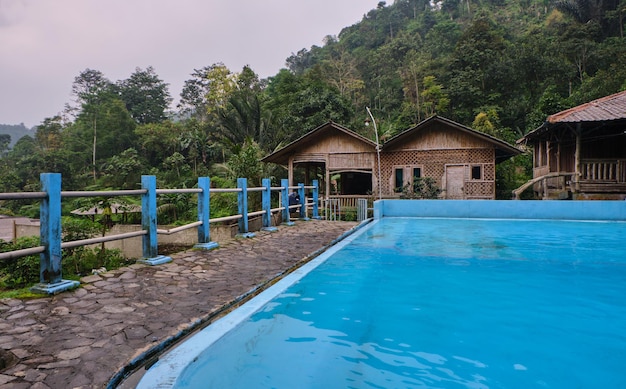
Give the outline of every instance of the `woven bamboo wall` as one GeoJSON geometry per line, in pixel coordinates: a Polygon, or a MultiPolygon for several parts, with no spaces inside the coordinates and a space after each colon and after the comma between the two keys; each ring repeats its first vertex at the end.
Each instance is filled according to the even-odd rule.
{"type": "Polygon", "coordinates": [[[393,195],[393,168],[397,166],[406,166],[413,165],[422,167],[422,177],[430,177],[436,180],[437,184],[442,188],[446,165],[467,165],[465,192],[465,198],[495,198],[495,158],[494,149],[486,148],[475,149],[417,150],[411,150],[392,152],[386,152],[381,155],[381,178],[382,190],[385,195],[393,195]],[[479,164],[483,166],[483,180],[470,180],[470,165],[479,164]]]}

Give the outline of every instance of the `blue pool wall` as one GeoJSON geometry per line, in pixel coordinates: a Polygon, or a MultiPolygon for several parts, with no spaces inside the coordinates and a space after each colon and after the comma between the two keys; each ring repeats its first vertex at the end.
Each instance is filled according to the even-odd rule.
{"type": "Polygon", "coordinates": [[[374,219],[379,219],[383,217],[402,217],[477,218],[518,219],[582,220],[615,221],[626,221],[626,201],[588,201],[530,200],[526,201],[518,200],[380,200],[374,202],[374,219]]]}

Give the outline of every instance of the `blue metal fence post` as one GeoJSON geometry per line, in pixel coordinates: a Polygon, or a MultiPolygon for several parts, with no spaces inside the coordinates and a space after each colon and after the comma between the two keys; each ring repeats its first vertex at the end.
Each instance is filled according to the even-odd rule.
{"type": "Polygon", "coordinates": [[[54,294],[79,286],[79,281],[62,280],[62,254],[61,245],[62,237],[61,214],[61,173],[41,173],[40,178],[42,189],[47,194],[40,204],[40,237],[41,245],[45,247],[45,251],[40,254],[40,283],[31,288],[32,291],[38,293],[54,294]]]}
{"type": "Polygon", "coordinates": [[[312,183],[314,187],[313,190],[312,199],[313,203],[312,218],[315,219],[320,219],[319,212],[319,185],[318,180],[313,180],[312,183]]]}
{"type": "Polygon", "coordinates": [[[298,186],[298,195],[300,199],[300,207],[299,214],[301,219],[303,219],[307,220],[306,213],[306,201],[304,183],[299,183],[298,186]]]}
{"type": "Polygon", "coordinates": [[[262,186],[265,188],[262,192],[262,207],[265,212],[263,215],[263,230],[272,232],[277,230],[276,226],[272,226],[271,200],[271,180],[268,178],[264,178],[262,181],[262,186]]]}
{"type": "Polygon", "coordinates": [[[281,186],[282,188],[281,193],[283,212],[282,210],[283,220],[283,224],[290,225],[294,225],[294,223],[290,221],[289,198],[289,179],[281,179],[281,186]]]}
{"type": "Polygon", "coordinates": [[[198,243],[193,247],[208,250],[213,249],[218,247],[218,243],[210,241],[210,177],[198,177],[198,187],[201,191],[198,195],[198,221],[203,222],[198,228],[198,243]]]}
{"type": "Polygon", "coordinates": [[[143,252],[143,259],[139,260],[138,262],[150,265],[158,265],[172,261],[171,257],[163,256],[158,256],[157,225],[157,212],[156,189],[156,176],[142,175],[141,180],[142,189],[148,190],[142,197],[142,229],[148,233],[142,236],[143,252]]]}
{"type": "Polygon", "coordinates": [[[237,178],[237,188],[241,189],[238,193],[238,213],[242,215],[238,222],[239,228],[239,233],[236,235],[239,237],[245,237],[247,238],[256,236],[254,235],[256,234],[248,232],[248,203],[247,182],[247,178],[237,178]]]}

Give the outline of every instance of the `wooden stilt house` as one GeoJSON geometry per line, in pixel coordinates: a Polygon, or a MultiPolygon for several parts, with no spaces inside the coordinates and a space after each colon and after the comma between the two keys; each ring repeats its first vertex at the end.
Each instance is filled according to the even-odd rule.
{"type": "Polygon", "coordinates": [[[532,148],[533,154],[533,179],[513,192],[517,199],[523,191],[532,187],[537,197],[548,199],[626,199],[626,90],[552,115],[539,127],[517,142],[532,148]]]}

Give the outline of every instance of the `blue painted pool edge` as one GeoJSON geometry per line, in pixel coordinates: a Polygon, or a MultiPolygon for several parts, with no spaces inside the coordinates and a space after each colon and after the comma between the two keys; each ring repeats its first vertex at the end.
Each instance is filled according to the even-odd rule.
{"type": "Polygon", "coordinates": [[[539,200],[535,201],[507,200],[380,200],[374,202],[374,219],[379,219],[383,217],[415,217],[468,218],[541,219],[603,221],[626,221],[626,201],[579,201],[539,200]]]}

